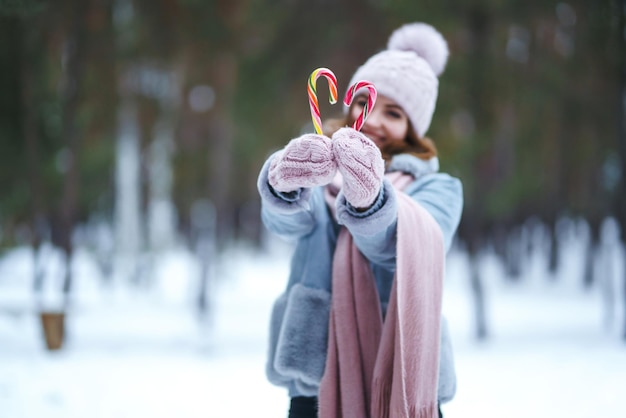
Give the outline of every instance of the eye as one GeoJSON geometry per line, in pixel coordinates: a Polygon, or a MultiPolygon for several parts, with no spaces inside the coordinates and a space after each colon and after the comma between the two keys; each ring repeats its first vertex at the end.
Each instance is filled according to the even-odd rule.
{"type": "Polygon", "coordinates": [[[367,103],[367,99],[363,98],[358,98],[355,103],[356,103],[356,105],[360,107],[364,107],[367,103]]]}
{"type": "Polygon", "coordinates": [[[388,112],[387,110],[387,115],[391,118],[396,119],[400,119],[402,118],[402,114],[398,111],[393,110],[389,110],[388,112]]]}

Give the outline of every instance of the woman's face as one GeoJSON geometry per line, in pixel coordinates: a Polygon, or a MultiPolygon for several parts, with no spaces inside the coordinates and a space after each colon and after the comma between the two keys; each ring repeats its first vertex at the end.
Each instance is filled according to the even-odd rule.
{"type": "MultiPolygon", "coordinates": [[[[361,132],[374,142],[380,148],[385,145],[396,142],[404,142],[407,136],[409,127],[408,117],[399,105],[394,101],[382,95],[378,95],[374,108],[370,112],[361,130],[361,132]]],[[[367,102],[367,95],[363,94],[356,97],[350,109],[350,118],[352,121],[356,120],[367,102]]]]}

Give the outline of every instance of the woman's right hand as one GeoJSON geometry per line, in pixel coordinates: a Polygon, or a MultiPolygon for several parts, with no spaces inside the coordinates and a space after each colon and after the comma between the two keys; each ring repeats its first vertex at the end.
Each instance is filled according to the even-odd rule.
{"type": "Polygon", "coordinates": [[[291,140],[282,151],[277,153],[270,164],[268,180],[273,189],[280,192],[289,192],[299,189],[325,185],[331,182],[336,174],[337,166],[333,155],[331,141],[328,137],[315,134],[305,134],[291,140]]]}

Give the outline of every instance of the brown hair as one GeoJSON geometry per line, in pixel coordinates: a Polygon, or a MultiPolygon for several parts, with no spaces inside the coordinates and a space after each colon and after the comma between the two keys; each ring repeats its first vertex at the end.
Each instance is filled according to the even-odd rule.
{"type": "MultiPolygon", "coordinates": [[[[404,153],[413,155],[423,160],[427,160],[433,157],[437,156],[437,150],[433,141],[427,137],[420,138],[411,125],[410,121],[408,121],[409,126],[407,136],[404,142],[384,145],[381,149],[382,155],[386,162],[389,162],[393,156],[404,153]]],[[[354,122],[350,120],[349,111],[343,119],[334,119],[327,121],[324,125],[324,134],[331,137],[333,133],[342,127],[349,126],[354,122]]]]}

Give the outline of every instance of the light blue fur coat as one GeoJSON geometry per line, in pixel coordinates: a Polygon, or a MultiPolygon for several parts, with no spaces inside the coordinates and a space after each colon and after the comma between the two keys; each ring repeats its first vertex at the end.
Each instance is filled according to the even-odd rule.
{"type": "MultiPolygon", "coordinates": [[[[326,204],[323,188],[303,189],[289,193],[280,193],[273,190],[268,182],[269,163],[275,155],[271,155],[263,166],[257,184],[262,202],[261,218],[269,230],[297,243],[291,261],[291,271],[285,292],[276,300],[271,315],[269,348],[266,373],[271,383],[288,388],[290,396],[317,396],[325,365],[327,344],[332,275],[332,261],[339,229],[342,225],[348,228],[358,248],[371,263],[384,312],[389,299],[395,266],[396,254],[397,192],[386,178],[376,203],[365,212],[359,213],[347,203],[341,191],[336,200],[336,220],[326,204]]],[[[400,171],[411,174],[416,179],[403,190],[429,212],[442,228],[446,252],[450,246],[461,217],[463,203],[462,186],[458,179],[439,172],[437,157],[426,161],[404,153],[394,157],[386,171],[400,171]]],[[[438,394],[439,402],[443,403],[452,399],[457,388],[452,348],[446,321],[442,317],[438,394]]]]}

